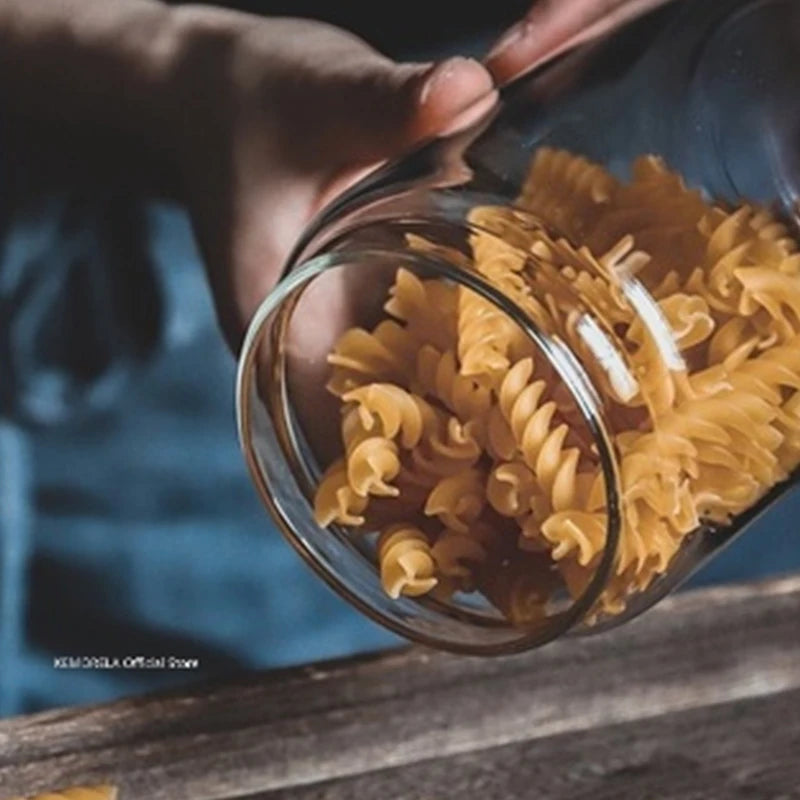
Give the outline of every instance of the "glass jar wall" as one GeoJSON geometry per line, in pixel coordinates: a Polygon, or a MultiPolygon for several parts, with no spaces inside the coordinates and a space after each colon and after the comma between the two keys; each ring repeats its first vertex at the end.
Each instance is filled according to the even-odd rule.
{"type": "Polygon", "coordinates": [[[671,3],[606,40],[581,49],[502,88],[499,103],[471,129],[433,142],[359,183],[316,221],[299,244],[282,281],[254,316],[241,357],[237,398],[242,445],[259,492],[290,541],[319,573],[361,609],[400,634],[443,648],[485,654],[524,650],[570,631],[597,631],[631,618],[668,592],[788,488],[800,458],[800,261],[796,236],[797,126],[790,90],[799,65],[800,10],[793,2],[739,2],[671,3]]]}

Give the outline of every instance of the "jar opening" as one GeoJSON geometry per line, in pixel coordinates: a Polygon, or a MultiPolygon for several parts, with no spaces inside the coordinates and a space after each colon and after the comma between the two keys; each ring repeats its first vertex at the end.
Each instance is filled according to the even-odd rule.
{"type": "MultiPolygon", "coordinates": [[[[443,238],[441,228],[436,232],[437,248],[365,248],[363,243],[377,232],[346,237],[347,244],[336,246],[293,270],[259,308],[247,334],[237,382],[237,410],[240,440],[259,493],[290,543],[325,580],[369,616],[402,636],[444,649],[479,654],[498,654],[524,650],[556,638],[585,617],[605,585],[614,560],[620,529],[617,465],[601,404],[591,380],[567,343],[540,327],[512,298],[465,265],[455,244],[471,232],[449,226],[449,235],[443,238]],[[413,289],[421,285],[441,287],[437,303],[459,290],[513,323],[537,360],[563,390],[557,414],[571,412],[572,423],[567,444],[591,454],[606,503],[607,521],[603,544],[579,590],[569,594],[563,577],[554,585],[552,560],[547,556],[550,596],[535,601],[547,611],[513,624],[491,601],[493,586],[543,562],[533,545],[521,558],[519,570],[506,557],[496,576],[481,577],[484,592],[455,591],[447,597],[432,590],[431,595],[389,597],[376,562],[376,536],[338,523],[322,527],[314,515],[315,496],[327,468],[340,452],[341,401],[324,387],[332,378],[327,359],[344,333],[359,325],[362,339],[388,321],[383,306],[403,274],[413,289]]],[[[500,520],[493,507],[510,501],[503,479],[514,480],[514,465],[498,478],[496,497],[484,503],[488,513],[480,519],[500,520]]],[[[420,241],[420,220],[395,221],[388,240],[420,241]]],[[[377,497],[372,504],[373,525],[398,522],[391,513],[392,497],[377,497]]],[[[442,306],[440,323],[427,333],[430,349],[416,354],[442,352],[446,310],[442,306]]],[[[463,434],[470,424],[463,417],[450,425],[463,434]]],[[[446,411],[437,397],[427,397],[437,414],[446,411]]],[[[387,241],[386,224],[380,223],[377,231],[387,241]]],[[[425,466],[424,454],[414,464],[425,466]]]]}

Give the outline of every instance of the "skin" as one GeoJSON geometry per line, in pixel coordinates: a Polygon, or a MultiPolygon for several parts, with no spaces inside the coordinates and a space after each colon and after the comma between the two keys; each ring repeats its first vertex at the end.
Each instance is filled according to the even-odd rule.
{"type": "Polygon", "coordinates": [[[484,62],[498,84],[502,84],[576,46],[601,36],[623,25],[627,22],[663,4],[670,0],[540,0],[533,4],[527,15],[503,34],[490,50],[484,62]]]}
{"type": "Polygon", "coordinates": [[[287,252],[312,216],[330,199],[379,163],[399,156],[420,139],[469,124],[493,102],[493,88],[583,38],[597,34],[654,5],[654,0],[551,0],[534,4],[528,16],[498,41],[483,64],[459,57],[436,64],[395,63],[352,34],[322,23],[290,18],[266,18],[205,6],[168,7],[154,0],[61,0],[57,3],[0,0],[0,94],[6,114],[98,133],[120,145],[120,158],[147,157],[189,210],[213,291],[221,329],[235,353],[254,309],[276,281],[287,252]]]}

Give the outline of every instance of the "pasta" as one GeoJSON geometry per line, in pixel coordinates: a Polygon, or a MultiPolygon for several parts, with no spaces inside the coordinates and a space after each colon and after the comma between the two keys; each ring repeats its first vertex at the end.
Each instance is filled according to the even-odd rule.
{"type": "Polygon", "coordinates": [[[333,370],[327,387],[333,394],[340,396],[354,388],[373,381],[405,382],[414,370],[417,345],[404,328],[394,321],[387,320],[379,324],[372,332],[358,328],[350,329],[342,335],[328,358],[333,370]]]}
{"type": "Polygon", "coordinates": [[[492,408],[492,419],[489,425],[490,449],[500,457],[510,458],[517,454],[528,468],[539,491],[549,506],[557,510],[571,506],[574,500],[580,450],[576,447],[569,448],[564,445],[570,429],[566,423],[552,424],[558,407],[554,401],[541,402],[547,388],[544,381],[530,381],[534,371],[533,359],[527,358],[519,361],[507,372],[497,392],[497,405],[492,408]]]}
{"type": "MultiPolygon", "coordinates": [[[[732,209],[711,202],[653,155],[635,160],[630,181],[620,181],[601,166],[562,150],[538,148],[514,205],[477,205],[467,214],[464,250],[407,235],[409,250],[473,272],[519,308],[544,337],[566,343],[604,403],[618,456],[621,530],[613,569],[587,620],[624,611],[631,595],[645,591],[669,570],[681,548],[705,524],[721,526],[748,509],[800,466],[800,251],[790,229],[769,210],[748,204],[732,209]]],[[[346,330],[330,355],[330,390],[342,400],[342,455],[322,475],[313,504],[317,523],[358,529],[381,528],[375,544],[382,585],[390,597],[428,595],[449,603],[458,592],[479,592],[514,625],[533,626],[546,619],[559,591],[578,599],[585,591],[605,553],[610,510],[596,448],[568,389],[520,326],[499,306],[473,290],[441,279],[424,279],[400,265],[385,310],[388,316],[372,330],[346,330]]]]}
{"type": "Polygon", "coordinates": [[[435,563],[429,542],[424,533],[413,526],[399,524],[385,529],[379,536],[377,544],[377,553],[383,587],[389,596],[396,599],[401,595],[414,596],[426,594],[436,586],[435,563]]]}
{"type": "Polygon", "coordinates": [[[412,272],[402,268],[398,270],[395,283],[390,292],[390,298],[384,306],[387,313],[405,323],[405,331],[418,343],[429,343],[441,349],[447,349],[454,344],[456,337],[457,311],[457,291],[453,286],[438,280],[421,280],[412,272]]]}
{"type": "Polygon", "coordinates": [[[421,346],[417,357],[416,384],[421,394],[435,398],[462,421],[485,421],[491,406],[491,398],[489,389],[473,379],[460,373],[455,353],[449,350],[442,352],[428,344],[421,346]]]}
{"type": "Polygon", "coordinates": [[[366,497],[370,495],[387,496],[396,496],[400,492],[390,484],[400,471],[400,463],[397,444],[391,439],[386,437],[375,425],[365,426],[360,411],[356,407],[345,414],[342,426],[342,437],[347,458],[346,463],[347,479],[355,494],[360,497],[366,497]]]}
{"type": "Polygon", "coordinates": [[[456,531],[445,527],[439,535],[431,550],[439,575],[449,579],[453,588],[458,587],[461,591],[474,589],[475,573],[498,548],[498,533],[492,526],[479,522],[469,527],[468,531],[456,531]]]}
{"type": "Polygon", "coordinates": [[[479,587],[485,595],[513,624],[527,626],[540,622],[547,616],[547,604],[556,581],[545,556],[526,555],[511,561],[492,565],[492,569],[485,569],[479,580],[479,587]]]}
{"type": "Polygon", "coordinates": [[[531,349],[527,338],[516,324],[499,308],[471,290],[460,288],[458,304],[458,357],[461,375],[473,377],[480,383],[492,387],[500,380],[513,360],[531,349]]]}
{"type": "Polygon", "coordinates": [[[455,416],[448,416],[445,421],[441,417],[436,428],[411,454],[412,467],[416,476],[427,483],[431,483],[443,477],[451,476],[464,471],[475,465],[482,453],[482,446],[479,438],[481,426],[474,420],[462,424],[455,416]]]}
{"type": "MultiPolygon", "coordinates": [[[[76,787],[45,793],[27,798],[27,800],[115,800],[119,794],[115,786],[107,785],[99,785],[88,787],[76,787]]],[[[26,798],[16,798],[16,800],[26,800],[26,798]]],[[[15,798],[9,798],[9,800],[15,800],[15,798]]]]}
{"type": "Polygon", "coordinates": [[[381,383],[373,383],[350,391],[341,396],[344,403],[356,403],[360,426],[366,431],[380,429],[385,437],[393,439],[400,435],[402,446],[407,449],[415,447],[423,437],[423,433],[436,425],[435,413],[425,401],[393,384],[381,383]]]}
{"type": "Polygon", "coordinates": [[[535,507],[541,509],[547,502],[533,472],[527,465],[520,461],[501,462],[490,473],[486,488],[486,497],[489,504],[500,514],[506,517],[517,518],[530,512],[535,507]]]}
{"type": "Polygon", "coordinates": [[[314,505],[315,520],[321,527],[327,527],[335,522],[342,525],[359,526],[364,524],[365,519],[362,515],[367,506],[367,497],[359,496],[349,481],[346,461],[338,458],[328,469],[321,479],[315,496],[314,505]]]}
{"type": "Polygon", "coordinates": [[[547,221],[555,228],[575,240],[580,241],[586,236],[592,222],[600,211],[612,201],[619,187],[618,183],[607,171],[584,158],[547,147],[541,147],[536,151],[527,177],[522,187],[518,201],[519,205],[547,221]]]}
{"type": "Polygon", "coordinates": [[[429,516],[436,516],[444,525],[453,530],[464,533],[468,532],[472,523],[477,521],[485,505],[485,480],[483,475],[478,469],[469,469],[454,475],[442,478],[435,486],[428,497],[425,507],[425,513],[429,516]]]}

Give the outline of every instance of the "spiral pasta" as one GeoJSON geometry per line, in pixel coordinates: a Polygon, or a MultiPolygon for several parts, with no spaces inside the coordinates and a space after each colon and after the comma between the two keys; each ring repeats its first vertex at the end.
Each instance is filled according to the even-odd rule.
{"type": "Polygon", "coordinates": [[[501,458],[510,458],[517,454],[535,477],[536,486],[551,508],[558,510],[572,505],[576,488],[576,480],[580,451],[577,447],[567,447],[565,443],[569,432],[567,423],[554,423],[557,407],[553,400],[542,402],[547,388],[544,381],[530,381],[534,371],[533,359],[527,358],[519,361],[509,370],[499,387],[497,404],[492,409],[488,433],[491,450],[501,458]]]}
{"type": "Polygon", "coordinates": [[[377,430],[379,422],[382,434],[390,440],[399,437],[403,448],[410,449],[415,447],[421,440],[426,430],[430,431],[436,424],[436,415],[432,408],[422,399],[393,384],[385,383],[374,383],[348,391],[341,398],[346,403],[354,403],[358,411],[359,425],[364,431],[377,430]]]}
{"type": "Polygon", "coordinates": [[[649,270],[661,277],[674,271],[679,275],[685,276],[688,269],[701,261],[706,239],[698,227],[709,209],[700,192],[688,189],[680,176],[668,170],[662,159],[649,155],[637,159],[633,166],[633,180],[619,187],[607,211],[597,216],[584,241],[593,252],[605,252],[626,235],[632,235],[638,248],[650,255],[649,270]]]}
{"type": "Polygon", "coordinates": [[[451,476],[464,471],[475,465],[481,456],[483,449],[480,437],[481,429],[479,423],[474,420],[463,423],[456,417],[442,413],[437,419],[437,425],[423,441],[412,450],[410,460],[414,475],[424,483],[434,482],[441,478],[451,476]]]}
{"type": "MultiPolygon", "coordinates": [[[[623,611],[632,595],[645,591],[669,570],[680,550],[705,523],[721,526],[748,509],[800,466],[800,251],[791,230],[769,210],[745,203],[734,209],[711,203],[654,155],[636,159],[628,182],[617,179],[601,166],[563,150],[541,147],[536,152],[514,205],[479,205],[467,213],[464,250],[407,235],[409,250],[477,274],[527,316],[543,337],[566,345],[606,407],[617,455],[621,525],[614,564],[588,620],[623,611]]],[[[400,264],[385,310],[388,316],[373,329],[346,330],[330,355],[330,390],[342,400],[342,456],[323,473],[313,504],[318,524],[381,529],[375,545],[381,580],[390,597],[427,595],[449,602],[460,592],[478,591],[515,625],[532,626],[547,618],[554,597],[563,590],[576,599],[586,591],[606,551],[610,508],[596,446],[559,372],[504,310],[472,289],[418,276],[400,264]]]]}
{"type": "Polygon", "coordinates": [[[480,470],[472,468],[443,478],[435,485],[427,499],[424,513],[429,516],[435,516],[447,527],[455,531],[465,533],[469,531],[471,524],[477,521],[485,506],[486,501],[484,476],[480,470]]]}
{"type": "Polygon", "coordinates": [[[532,470],[524,463],[519,461],[500,462],[491,470],[486,487],[486,499],[493,509],[504,517],[517,518],[530,513],[535,509],[539,511],[547,505],[547,500],[532,470]]]}
{"type": "Polygon", "coordinates": [[[452,347],[456,339],[457,311],[457,289],[444,281],[436,280],[421,280],[412,272],[401,267],[397,272],[395,283],[390,291],[390,297],[384,308],[388,314],[405,323],[405,330],[419,343],[430,343],[442,349],[452,347]]]}
{"type": "Polygon", "coordinates": [[[458,300],[458,356],[461,375],[472,377],[484,385],[494,386],[508,369],[512,360],[531,350],[530,341],[516,323],[494,304],[483,298],[473,291],[461,287],[458,300]]]}
{"type": "Polygon", "coordinates": [[[9,798],[9,800],[116,800],[118,795],[118,791],[116,787],[109,785],[96,785],[98,786],[74,787],[46,793],[26,798],[9,798]]]}
{"type": "Polygon", "coordinates": [[[547,605],[557,582],[546,557],[527,554],[514,560],[492,565],[492,569],[484,569],[479,577],[478,585],[484,594],[505,616],[513,625],[530,626],[545,619],[547,615],[547,605]]]}
{"type": "Polygon", "coordinates": [[[424,345],[418,350],[415,386],[424,395],[437,399],[460,419],[464,421],[485,419],[491,407],[491,398],[489,389],[470,377],[460,374],[456,354],[450,350],[442,352],[430,345],[424,345]]]}
{"type": "Polygon", "coordinates": [[[606,205],[611,203],[620,185],[606,170],[582,157],[577,157],[567,151],[546,147],[537,148],[517,202],[519,206],[534,213],[553,227],[575,240],[580,241],[586,236],[592,222],[606,205]]]}
{"type": "Polygon", "coordinates": [[[542,536],[553,546],[551,554],[554,559],[559,560],[571,554],[581,566],[588,566],[603,549],[605,545],[607,522],[605,514],[595,513],[574,510],[557,512],[545,520],[541,527],[542,536]]]}
{"type": "Polygon", "coordinates": [[[346,471],[347,479],[354,493],[359,497],[378,496],[397,496],[400,492],[390,483],[400,471],[400,460],[397,444],[372,425],[366,427],[358,409],[354,408],[345,414],[342,425],[342,435],[346,456],[346,471]]]}
{"type": "Polygon", "coordinates": [[[482,521],[478,521],[470,526],[468,531],[460,531],[444,528],[437,537],[431,551],[437,567],[438,574],[450,582],[450,590],[472,591],[475,587],[477,574],[487,562],[491,558],[502,549],[502,534],[493,526],[482,521]]]}
{"type": "Polygon", "coordinates": [[[358,328],[349,329],[340,337],[328,359],[332,369],[327,389],[340,397],[348,391],[373,381],[385,381],[402,384],[413,374],[418,345],[405,329],[394,321],[385,319],[371,332],[358,328]]]}
{"type": "Polygon", "coordinates": [[[428,593],[436,586],[435,565],[430,545],[424,533],[415,527],[403,523],[386,528],[379,536],[376,550],[379,563],[382,585],[389,596],[396,599],[402,595],[413,597],[428,593]]]}
{"type": "Polygon", "coordinates": [[[367,498],[358,494],[350,483],[346,460],[338,459],[328,469],[321,478],[314,500],[314,516],[317,523],[323,527],[327,527],[333,523],[344,525],[359,526],[364,524],[366,518],[362,515],[367,506],[367,498]]]}

